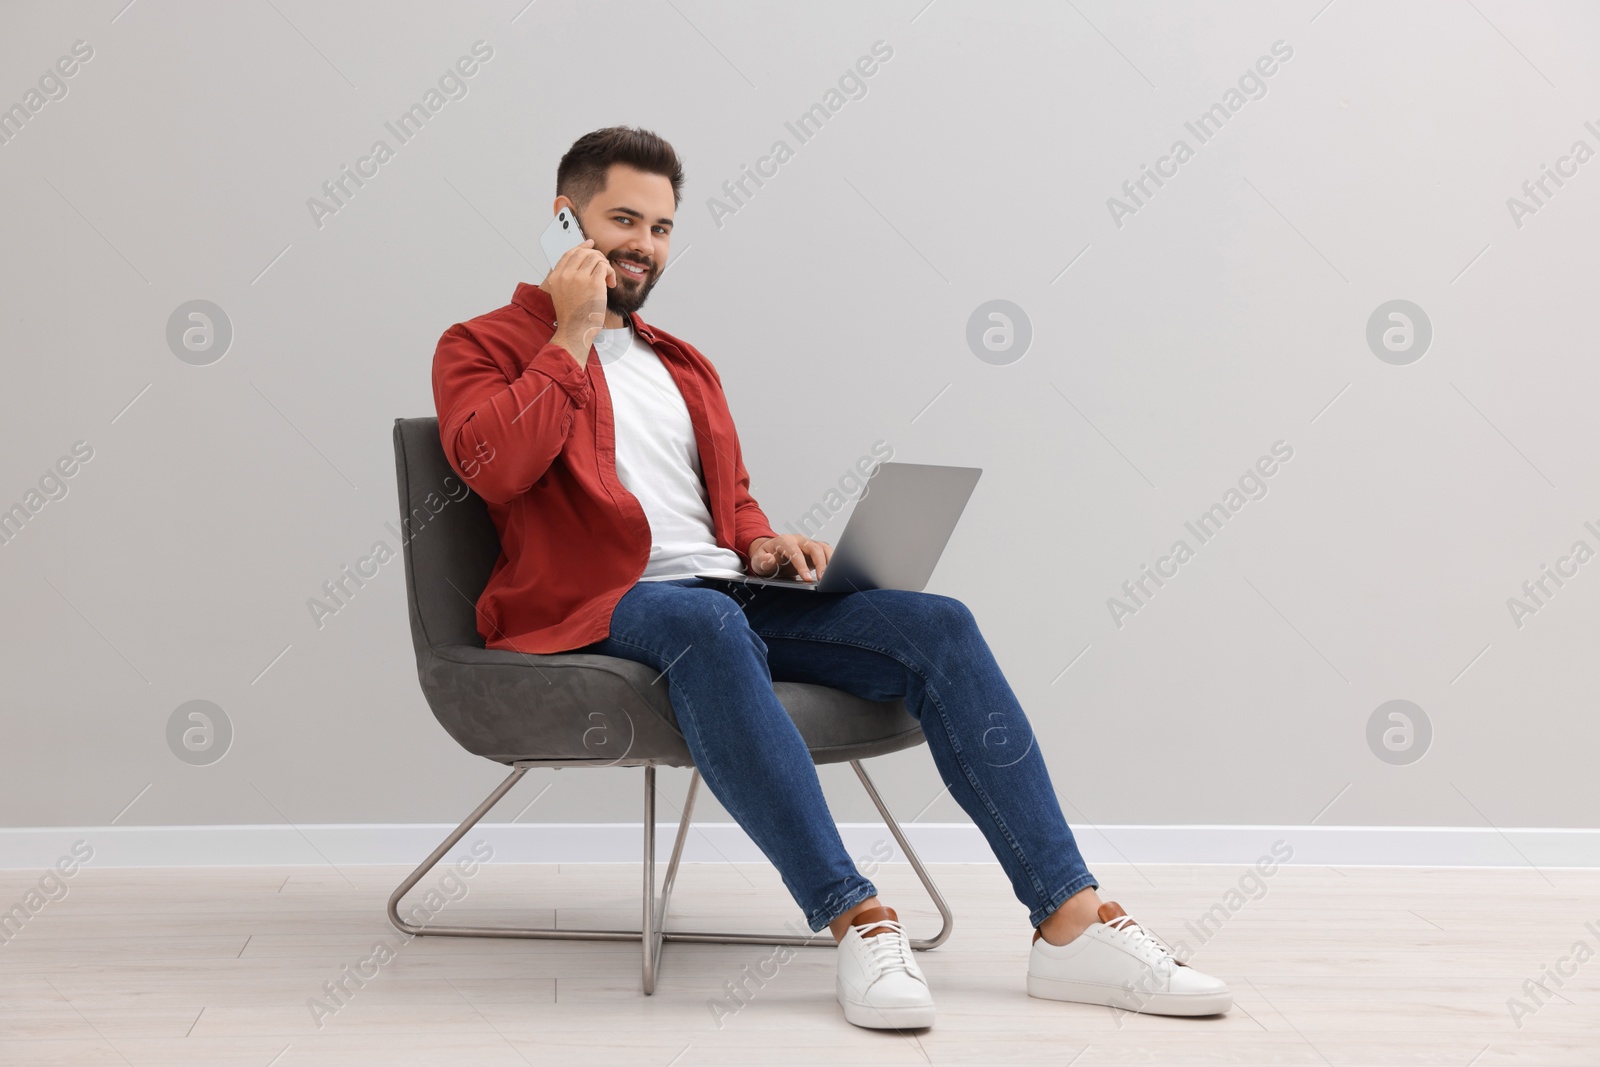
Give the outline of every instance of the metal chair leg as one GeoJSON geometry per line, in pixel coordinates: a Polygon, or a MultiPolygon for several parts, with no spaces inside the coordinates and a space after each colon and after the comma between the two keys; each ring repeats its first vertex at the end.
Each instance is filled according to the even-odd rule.
{"type": "Polygon", "coordinates": [[[507,937],[538,939],[624,941],[640,940],[640,931],[540,928],[489,927],[454,924],[415,924],[400,917],[399,902],[487,813],[530,770],[531,766],[516,766],[511,773],[397,888],[388,900],[387,910],[389,919],[398,930],[414,936],[507,937]]]}
{"type": "Polygon", "coordinates": [[[664,928],[664,918],[674,886],[691,821],[701,779],[697,769],[692,773],[681,814],[679,826],[675,839],[673,849],[662,885],[659,913],[658,928],[664,928]]]}
{"type": "MultiPolygon", "coordinates": [[[[690,826],[700,781],[699,770],[693,771],[674,845],[658,898],[655,885],[655,767],[645,766],[643,900],[641,930],[620,930],[496,927],[408,922],[400,916],[399,903],[534,765],[519,765],[396,889],[387,902],[388,918],[397,929],[414,936],[501,937],[533,939],[641,942],[642,986],[645,995],[653,994],[664,942],[833,947],[833,940],[819,933],[807,935],[768,935],[665,930],[667,913],[690,826]]],[[[952,930],[954,916],[859,760],[850,763],[941,916],[942,926],[933,938],[914,938],[909,942],[914,949],[927,951],[946,942],[952,930]]]]}
{"type": "Polygon", "coordinates": [[[646,987],[646,994],[652,992],[659,970],[666,918],[672,893],[690,826],[701,779],[697,768],[692,774],[685,798],[672,852],[661,889],[659,903],[654,913],[654,938],[653,961],[646,987]]]}
{"type": "Polygon", "coordinates": [[[868,795],[873,802],[941,916],[942,924],[939,932],[931,939],[910,939],[911,948],[918,950],[929,950],[937,947],[946,941],[952,932],[953,914],[918,856],[872,782],[859,760],[851,760],[851,764],[868,795]]]}
{"type": "Polygon", "coordinates": [[[661,942],[657,929],[655,906],[655,844],[656,770],[654,766],[647,766],[644,771],[643,862],[642,923],[641,927],[642,973],[642,988],[645,995],[653,995],[658,966],[661,942]]]}
{"type": "MultiPolygon", "coordinates": [[[[810,936],[718,934],[712,935],[673,932],[665,930],[665,913],[680,862],[701,780],[700,772],[696,768],[692,774],[672,855],[667,868],[656,923],[657,937],[662,940],[698,943],[732,943],[766,945],[815,945],[831,948],[834,942],[818,933],[810,936]]],[[[924,951],[938,947],[948,939],[953,929],[953,913],[860,762],[852,760],[851,764],[862,784],[941,916],[941,928],[932,938],[910,938],[912,949],[924,951]]],[[[659,967],[659,948],[656,962],[659,967]]]]}

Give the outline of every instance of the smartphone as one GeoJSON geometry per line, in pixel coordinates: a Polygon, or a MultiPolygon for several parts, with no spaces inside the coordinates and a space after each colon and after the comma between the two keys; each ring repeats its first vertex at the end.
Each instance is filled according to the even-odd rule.
{"type": "Polygon", "coordinates": [[[552,270],[563,255],[572,248],[577,246],[587,239],[575,214],[568,207],[563,207],[557,213],[540,237],[541,246],[552,270]]]}

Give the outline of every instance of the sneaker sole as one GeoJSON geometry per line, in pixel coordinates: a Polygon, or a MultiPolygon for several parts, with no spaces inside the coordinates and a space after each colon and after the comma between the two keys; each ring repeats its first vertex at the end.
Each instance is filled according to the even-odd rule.
{"type": "Polygon", "coordinates": [[[881,1008],[853,1003],[840,996],[838,999],[847,1021],[859,1027],[875,1029],[914,1029],[931,1027],[935,1020],[935,1010],[932,1004],[920,1006],[901,1006],[889,1008],[881,1008]]]}
{"type": "Polygon", "coordinates": [[[1096,984],[1049,978],[1029,973],[1027,977],[1027,992],[1034,998],[1108,1006],[1131,1012],[1176,1016],[1199,1016],[1226,1013],[1232,1006],[1231,992],[1200,994],[1152,993],[1137,1001],[1120,989],[1096,984]]]}

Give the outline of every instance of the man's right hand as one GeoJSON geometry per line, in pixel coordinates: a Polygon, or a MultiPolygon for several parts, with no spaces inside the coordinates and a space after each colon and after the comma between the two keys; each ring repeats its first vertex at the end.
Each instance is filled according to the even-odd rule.
{"type": "Polygon", "coordinates": [[[538,287],[551,294],[558,328],[550,341],[568,349],[580,366],[584,366],[595,336],[604,326],[607,307],[606,289],[616,285],[615,271],[607,257],[595,248],[593,239],[586,239],[583,243],[567,251],[538,287]]]}

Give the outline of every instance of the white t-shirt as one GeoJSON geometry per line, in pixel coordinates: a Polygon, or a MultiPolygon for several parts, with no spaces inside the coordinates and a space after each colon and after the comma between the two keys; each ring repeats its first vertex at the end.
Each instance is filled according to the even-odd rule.
{"type": "Polygon", "coordinates": [[[690,414],[676,383],[654,350],[628,327],[600,330],[593,343],[603,368],[613,405],[617,472],[622,485],[640,501],[651,529],[651,552],[642,581],[655,581],[701,574],[740,578],[743,574],[737,553],[717,545],[690,414]]]}

